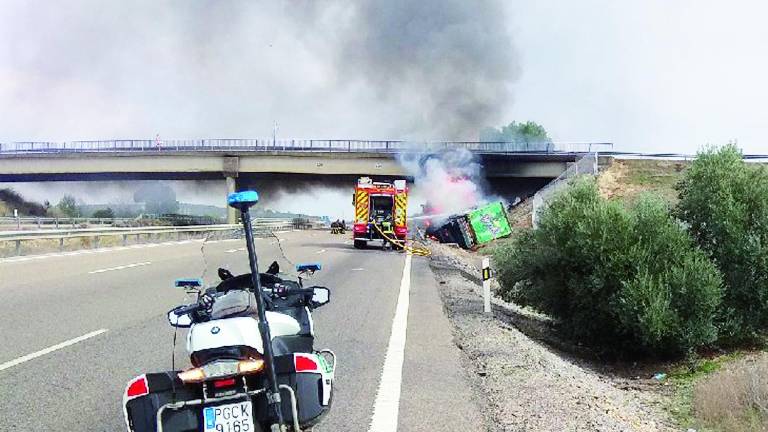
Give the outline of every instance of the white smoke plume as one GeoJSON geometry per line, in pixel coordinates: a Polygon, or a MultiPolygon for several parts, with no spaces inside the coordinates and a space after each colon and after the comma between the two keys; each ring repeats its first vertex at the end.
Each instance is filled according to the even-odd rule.
{"type": "Polygon", "coordinates": [[[398,159],[401,164],[414,179],[409,201],[409,211],[411,215],[425,212],[440,215],[448,215],[462,212],[486,202],[487,198],[483,186],[482,167],[476,160],[473,154],[464,148],[436,153],[409,153],[400,155],[398,159]]]}

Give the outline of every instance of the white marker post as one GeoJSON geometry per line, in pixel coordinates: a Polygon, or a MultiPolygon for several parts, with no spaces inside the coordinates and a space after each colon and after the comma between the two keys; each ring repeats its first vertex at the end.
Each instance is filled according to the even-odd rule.
{"type": "Polygon", "coordinates": [[[491,313],[491,302],[490,281],[491,277],[490,260],[488,257],[484,257],[482,263],[482,273],[483,285],[484,307],[484,313],[491,313]]]}

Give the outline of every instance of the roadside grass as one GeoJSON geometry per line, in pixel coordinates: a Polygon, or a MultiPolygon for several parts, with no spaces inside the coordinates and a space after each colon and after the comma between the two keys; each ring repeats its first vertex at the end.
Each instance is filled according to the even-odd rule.
{"type": "Polygon", "coordinates": [[[749,432],[768,431],[768,353],[761,350],[739,350],[709,358],[698,358],[685,361],[670,371],[668,379],[674,387],[674,393],[666,408],[674,420],[682,427],[694,429],[700,432],[749,432]]]}
{"type": "Polygon", "coordinates": [[[689,162],[684,161],[626,159],[615,159],[611,165],[598,177],[598,182],[601,193],[604,197],[623,199],[631,202],[640,194],[647,191],[652,191],[659,194],[670,203],[677,202],[678,196],[675,186],[682,177],[684,170],[689,166],[689,162]]]}
{"type": "Polygon", "coordinates": [[[717,372],[706,378],[697,382],[693,387],[692,410],[695,418],[703,425],[714,431],[752,432],[763,431],[768,431],[768,356],[762,355],[746,357],[730,363],[717,372]]]}

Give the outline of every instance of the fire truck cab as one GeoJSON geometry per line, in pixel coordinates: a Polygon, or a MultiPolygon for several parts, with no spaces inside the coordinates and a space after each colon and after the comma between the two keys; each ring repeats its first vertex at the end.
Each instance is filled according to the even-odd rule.
{"type": "Polygon", "coordinates": [[[387,182],[374,182],[370,177],[361,177],[357,183],[353,197],[353,204],[355,211],[355,216],[353,228],[354,248],[365,248],[368,241],[378,240],[385,241],[379,231],[387,224],[392,226],[393,237],[404,243],[407,235],[406,211],[407,207],[407,189],[405,180],[396,180],[391,183],[387,182]]]}

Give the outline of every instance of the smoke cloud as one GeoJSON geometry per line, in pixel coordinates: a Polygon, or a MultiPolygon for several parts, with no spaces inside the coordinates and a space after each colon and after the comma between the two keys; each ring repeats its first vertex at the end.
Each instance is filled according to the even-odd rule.
{"type": "Polygon", "coordinates": [[[438,153],[404,154],[399,157],[400,162],[414,179],[409,204],[411,214],[421,213],[421,205],[426,206],[425,210],[432,214],[443,214],[448,215],[461,212],[483,203],[487,200],[483,187],[484,181],[481,172],[482,167],[475,159],[473,154],[465,149],[461,149],[438,153]]]}
{"type": "Polygon", "coordinates": [[[307,138],[475,139],[479,127],[498,123],[499,115],[511,103],[510,85],[519,74],[501,0],[345,1],[312,2],[305,0],[287,2],[249,1],[163,1],[139,0],[130,2],[7,0],[0,12],[0,39],[8,42],[0,46],[0,141],[132,138],[168,138],[262,137],[271,135],[275,121],[278,125],[278,137],[307,138]]]}
{"type": "Polygon", "coordinates": [[[353,2],[336,2],[346,6],[346,19],[340,21],[338,11],[325,9],[320,22],[323,28],[341,28],[333,44],[335,51],[335,69],[340,79],[360,82],[374,89],[376,96],[381,102],[402,108],[400,115],[394,117],[397,136],[414,134],[439,139],[477,139],[478,128],[496,123],[503,108],[511,103],[511,84],[518,76],[518,68],[501,1],[492,0],[472,2],[464,0],[392,0],[388,1],[365,0],[353,2]]]}

